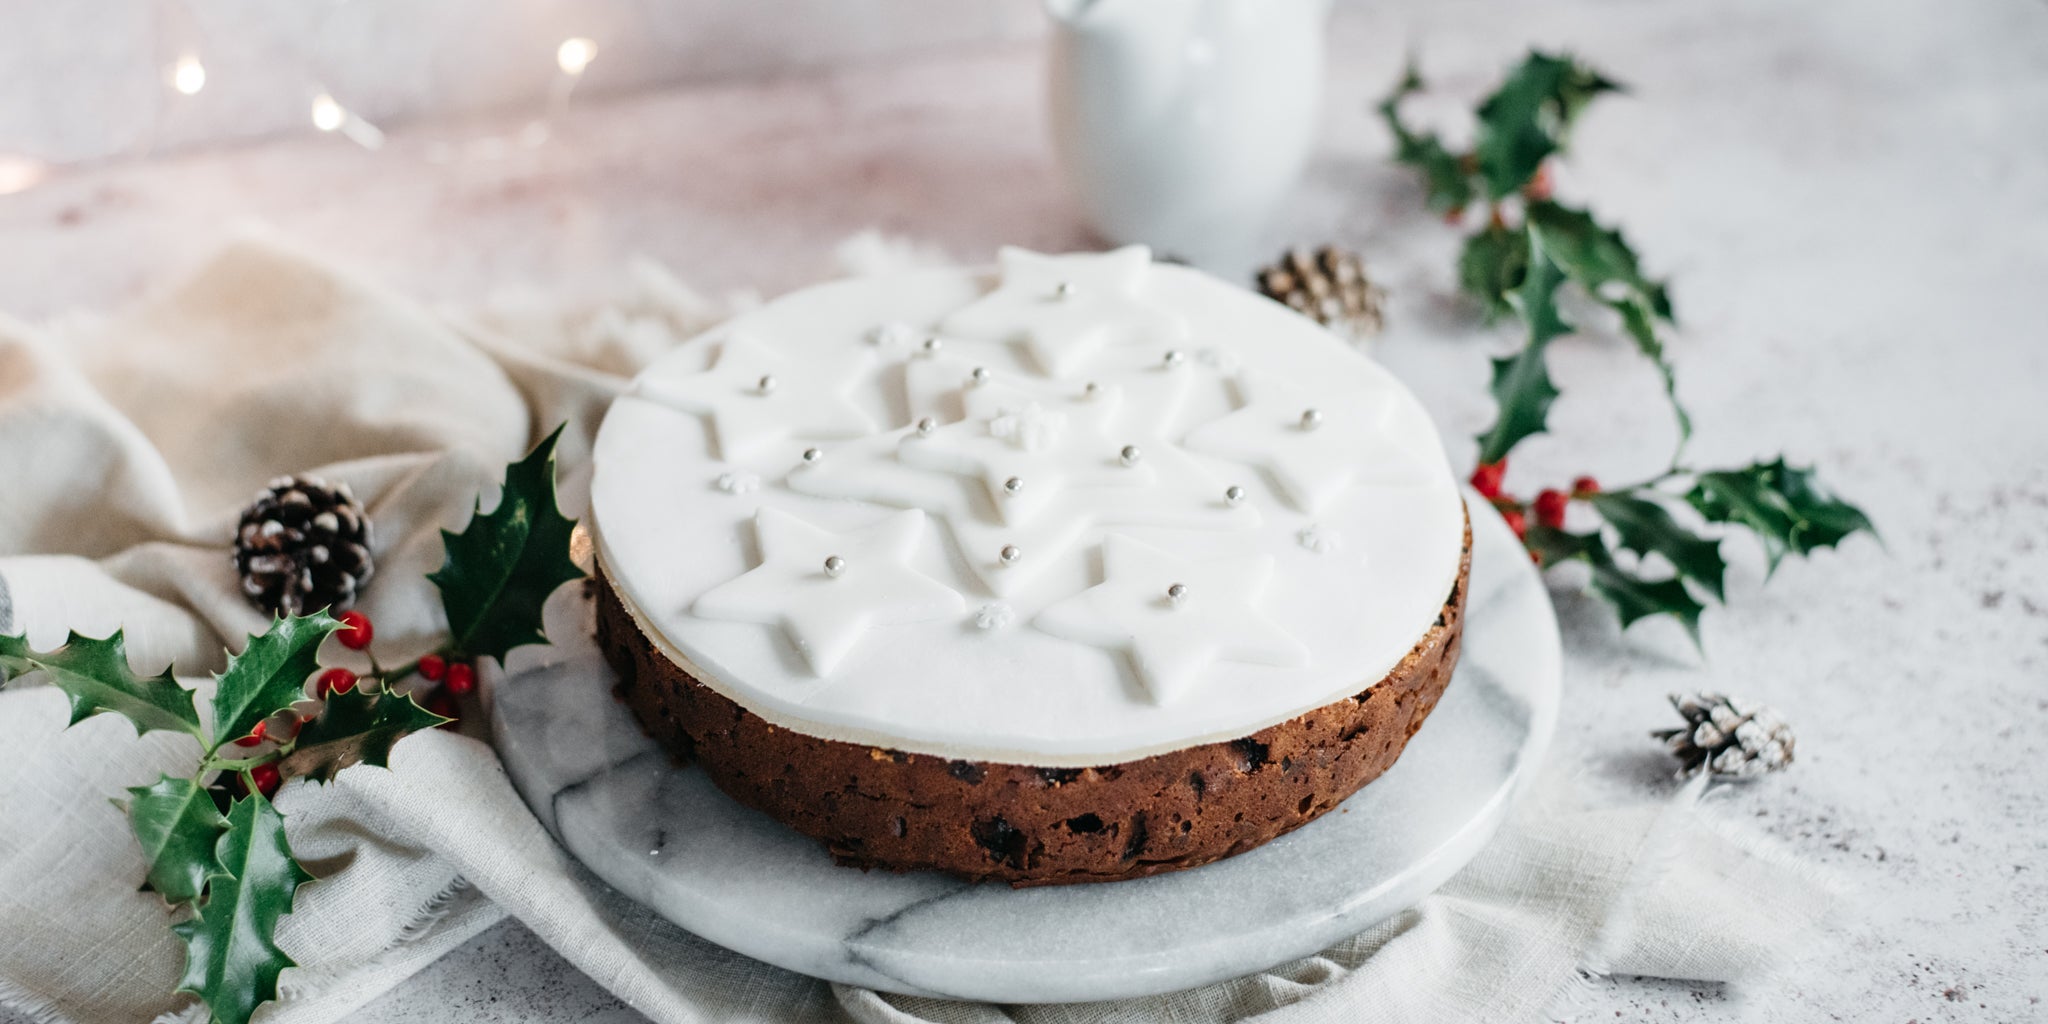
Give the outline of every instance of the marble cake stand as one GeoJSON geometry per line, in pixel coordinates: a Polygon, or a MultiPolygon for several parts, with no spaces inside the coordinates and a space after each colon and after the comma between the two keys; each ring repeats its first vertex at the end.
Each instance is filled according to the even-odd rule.
{"type": "Polygon", "coordinates": [[[1475,546],[1464,654],[1444,698],[1394,767],[1335,811],[1257,850],[1197,869],[1125,882],[1018,890],[924,873],[901,875],[837,867],[820,845],[727,798],[698,771],[674,767],[611,695],[614,677],[593,648],[588,599],[554,602],[549,634],[559,642],[495,684],[490,714],[504,764],[526,801],[563,846],[607,883],[703,938],[780,967],[824,979],[904,994],[1010,1003],[1084,1001],[1164,993],[1250,973],[1318,951],[1415,903],[1466,864],[1488,840],[1543,755],[1559,706],[1560,641],[1546,590],[1517,541],[1486,504],[1473,499],[1475,546]]]}

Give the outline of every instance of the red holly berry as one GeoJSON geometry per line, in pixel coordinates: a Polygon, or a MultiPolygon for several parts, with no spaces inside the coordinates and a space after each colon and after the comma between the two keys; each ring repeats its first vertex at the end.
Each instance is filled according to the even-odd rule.
{"type": "Polygon", "coordinates": [[[421,658],[418,663],[417,670],[422,677],[430,681],[441,681],[448,668],[448,664],[442,656],[430,654],[421,658]]]}
{"type": "Polygon", "coordinates": [[[1533,201],[1544,201],[1550,199],[1553,193],[1554,183],[1549,162],[1541,164],[1531,179],[1523,188],[1524,197],[1533,201]]]}
{"type": "Polygon", "coordinates": [[[1520,509],[1507,509],[1501,513],[1504,520],[1518,538],[1525,538],[1527,530],[1527,524],[1525,514],[1520,509]]]}
{"type": "Polygon", "coordinates": [[[258,790],[266,799],[274,794],[282,782],[282,776],[275,764],[263,764],[251,769],[250,774],[258,790]]]}
{"type": "Polygon", "coordinates": [[[333,694],[346,693],[356,686],[358,678],[354,672],[345,668],[332,668],[323,672],[316,678],[314,695],[316,699],[326,699],[333,694]]]}
{"type": "Polygon", "coordinates": [[[1470,481],[1473,488],[1483,497],[1490,499],[1500,497],[1502,484],[1507,465],[1506,458],[1493,463],[1479,465],[1473,472],[1470,481]]]}
{"type": "Polygon", "coordinates": [[[469,694],[475,687],[475,671],[469,663],[457,662],[446,666],[445,690],[451,695],[459,697],[469,694]]]}
{"type": "Polygon", "coordinates": [[[1553,489],[1545,489],[1535,498],[1534,507],[1538,521],[1545,526],[1555,529],[1563,529],[1569,498],[1563,493],[1553,489]]]}
{"type": "Polygon", "coordinates": [[[342,613],[337,617],[343,626],[336,634],[342,644],[349,649],[362,650],[369,646],[374,636],[374,630],[370,619],[360,611],[350,610],[342,613]]]}
{"type": "Polygon", "coordinates": [[[1572,483],[1572,492],[1578,496],[1586,496],[1600,493],[1600,486],[1597,480],[1591,476],[1578,476],[1572,483]]]}

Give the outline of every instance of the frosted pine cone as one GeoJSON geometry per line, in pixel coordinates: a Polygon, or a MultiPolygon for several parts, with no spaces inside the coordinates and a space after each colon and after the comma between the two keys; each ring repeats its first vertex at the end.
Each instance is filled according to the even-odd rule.
{"type": "Polygon", "coordinates": [[[371,525],[346,484],[334,485],[309,477],[281,477],[272,482],[241,515],[233,557],[246,598],[257,607],[274,614],[302,615],[323,609],[339,612],[350,607],[375,570],[370,551],[371,525]]]}
{"type": "Polygon", "coordinates": [[[1384,292],[1369,281],[1359,255],[1327,244],[1314,252],[1292,248],[1278,262],[1257,272],[1258,291],[1329,327],[1345,331],[1357,339],[1377,333],[1383,325],[1384,292]]]}
{"type": "Polygon", "coordinates": [[[1717,693],[1702,693],[1689,696],[1671,695],[1672,705],[1688,724],[1683,728],[1655,731],[1651,735],[1665,742],[1670,752],[1681,760],[1680,777],[1693,777],[1704,771],[1723,778],[1749,779],[1790,766],[1794,755],[1794,737],[1790,727],[1780,720],[1773,709],[1717,693]]]}

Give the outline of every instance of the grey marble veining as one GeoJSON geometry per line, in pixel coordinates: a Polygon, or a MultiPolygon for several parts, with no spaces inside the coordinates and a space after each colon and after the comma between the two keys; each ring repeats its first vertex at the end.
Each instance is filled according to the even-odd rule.
{"type": "Polygon", "coordinates": [[[903,993],[1012,1003],[1094,1000],[1172,991],[1243,974],[1311,953],[1406,907],[1449,877],[1485,844],[1549,740],[1559,707],[1559,639],[1546,592],[1504,523],[1478,505],[1465,653],[1443,700],[1392,770],[1324,817],[1259,849],[1203,868],[1125,882],[1018,890],[927,873],[901,875],[838,867],[819,844],[727,798],[698,770],[675,767],[610,694],[615,680],[590,642],[589,603],[566,605],[548,631],[561,642],[541,663],[499,684],[492,711],[499,749],[520,793],[564,846],[606,882],[705,939],[785,968],[829,980],[903,993]]]}

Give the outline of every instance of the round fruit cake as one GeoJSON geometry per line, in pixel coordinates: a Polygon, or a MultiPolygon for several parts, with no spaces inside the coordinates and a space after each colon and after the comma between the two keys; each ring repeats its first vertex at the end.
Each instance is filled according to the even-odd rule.
{"type": "Polygon", "coordinates": [[[1245,290],[1133,249],[1056,257],[1005,249],[995,270],[936,269],[849,280],[803,290],[736,318],[653,363],[609,412],[595,443],[592,509],[600,568],[598,642],[621,678],[621,694],[646,730],[735,799],[819,840],[847,865],[936,870],[1021,885],[1113,880],[1190,867],[1242,852],[1313,820],[1390,767],[1441,696],[1459,652],[1470,537],[1462,501],[1428,415],[1387,372],[1311,321],[1245,290]]]}

